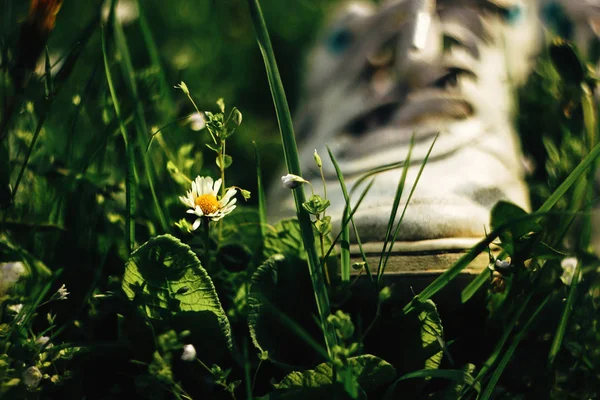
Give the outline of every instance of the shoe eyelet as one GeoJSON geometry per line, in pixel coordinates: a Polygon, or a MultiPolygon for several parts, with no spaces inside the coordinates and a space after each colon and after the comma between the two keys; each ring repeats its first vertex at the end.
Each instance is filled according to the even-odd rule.
{"type": "Polygon", "coordinates": [[[343,53],[349,48],[353,41],[353,35],[351,31],[345,28],[340,28],[335,30],[330,33],[326,40],[326,45],[328,50],[332,53],[338,55],[343,53]]]}

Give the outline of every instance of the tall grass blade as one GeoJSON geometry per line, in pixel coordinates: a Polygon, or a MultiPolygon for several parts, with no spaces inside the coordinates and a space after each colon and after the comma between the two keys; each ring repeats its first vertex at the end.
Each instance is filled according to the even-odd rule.
{"type": "Polygon", "coordinates": [[[491,354],[482,366],[476,377],[476,381],[481,381],[490,369],[495,364],[511,334],[525,310],[529,304],[534,292],[530,292],[525,298],[506,326],[501,337],[497,342],[491,354]]]}
{"type": "Polygon", "coordinates": [[[550,370],[554,363],[556,357],[561,348],[568,325],[569,320],[572,313],[575,300],[577,296],[577,289],[581,273],[581,262],[578,262],[573,277],[564,309],[562,313],[561,318],[548,355],[548,366],[550,370]]]}
{"type": "Polygon", "coordinates": [[[257,180],[257,191],[258,207],[260,227],[262,238],[264,238],[266,234],[267,224],[267,216],[266,199],[262,175],[259,149],[255,141],[253,141],[254,148],[255,152],[256,168],[257,180]]]}
{"type": "Polygon", "coordinates": [[[387,247],[390,242],[393,228],[399,206],[400,201],[403,193],[407,175],[410,165],[410,161],[415,139],[414,133],[412,136],[402,172],[394,198],[392,208],[389,219],[379,263],[377,271],[377,283],[379,284],[383,275],[384,265],[384,261],[387,247]]]}
{"type": "Polygon", "coordinates": [[[491,232],[482,240],[475,245],[462,256],[447,270],[437,278],[420,293],[411,300],[403,309],[404,313],[412,312],[417,304],[430,298],[446,286],[452,280],[458,276],[463,269],[467,266],[497,238],[505,230],[516,224],[526,221],[536,221],[545,216],[550,214],[537,212],[520,217],[501,225],[491,232]]]}
{"type": "Polygon", "coordinates": [[[137,0],[137,7],[139,11],[139,15],[138,20],[143,39],[149,54],[152,71],[158,71],[158,80],[161,103],[160,111],[162,111],[168,116],[172,116],[175,112],[176,109],[171,90],[171,85],[168,85],[164,70],[160,61],[160,58],[157,47],[145,15],[143,6],[137,0]]]}
{"type": "Polygon", "coordinates": [[[403,209],[402,213],[398,222],[394,233],[392,237],[391,243],[385,257],[381,270],[381,274],[379,279],[383,276],[387,263],[392,252],[393,247],[398,236],[401,226],[404,217],[413,195],[415,191],[423,171],[429,159],[431,153],[439,135],[438,133],[435,137],[427,153],[422,162],[410,192],[403,209]]]}
{"type": "Polygon", "coordinates": [[[469,283],[461,293],[461,302],[465,303],[472,298],[475,294],[489,279],[490,272],[488,268],[484,268],[478,276],[469,283]]]}
{"type": "MultiPolygon", "coordinates": [[[[251,16],[257,37],[258,44],[263,58],[278,120],[287,168],[289,173],[302,176],[291,116],[272,47],[264,18],[258,0],[248,0],[251,16]]],[[[331,312],[327,289],[314,240],[313,228],[308,214],[301,205],[306,201],[303,186],[293,190],[297,214],[302,233],[304,246],[307,253],[310,274],[322,328],[325,336],[325,341],[329,355],[333,355],[333,348],[337,343],[337,338],[333,327],[327,319],[331,312]]]]}
{"type": "MultiPolygon", "coordinates": [[[[340,244],[341,244],[340,257],[341,278],[343,282],[349,282],[350,280],[350,234],[350,227],[348,222],[341,227],[340,244]]],[[[345,204],[342,221],[351,221],[350,212],[350,202],[343,174],[333,154],[327,145],[327,149],[330,159],[331,159],[335,169],[337,177],[339,183],[345,200],[345,204]]]]}
{"type": "Polygon", "coordinates": [[[119,102],[115,90],[108,60],[108,55],[106,49],[105,33],[103,29],[102,34],[102,49],[105,73],[116,116],[118,120],[121,133],[125,144],[126,150],[127,165],[126,170],[126,207],[127,211],[126,220],[126,230],[127,234],[126,241],[129,253],[133,252],[135,244],[135,225],[134,221],[135,215],[135,190],[136,186],[135,175],[135,159],[133,150],[133,146],[128,136],[124,121],[122,117],[119,102]]]}
{"type": "Polygon", "coordinates": [[[594,146],[590,152],[577,166],[559,186],[548,198],[537,211],[539,213],[543,213],[551,210],[558,201],[580,177],[584,174],[587,169],[595,163],[597,157],[600,156],[600,142],[594,146]]]}
{"type": "Polygon", "coordinates": [[[516,335],[511,344],[504,354],[498,366],[492,375],[481,397],[482,400],[487,400],[491,398],[494,389],[499,379],[512,357],[522,338],[528,331],[537,317],[546,306],[552,297],[553,296],[547,296],[535,311],[528,319],[519,333],[516,335]]]}
{"type": "MultiPolygon", "coordinates": [[[[117,48],[121,56],[120,63],[126,85],[130,99],[134,105],[133,110],[134,120],[137,134],[135,136],[138,148],[143,149],[145,145],[145,138],[149,132],[144,116],[142,106],[142,102],[138,95],[136,80],[129,50],[122,27],[116,19],[113,19],[114,37],[117,48]]],[[[144,171],[155,209],[157,215],[163,232],[169,232],[169,225],[165,217],[154,186],[154,175],[156,175],[153,167],[153,163],[149,161],[147,152],[142,151],[140,157],[143,164],[144,171]]]]}
{"type": "MultiPolygon", "coordinates": [[[[337,175],[345,202],[344,213],[340,232],[333,242],[331,247],[324,258],[326,259],[335,245],[340,240],[346,240],[347,245],[345,250],[342,243],[342,251],[343,257],[347,257],[347,266],[342,265],[342,280],[344,280],[344,274],[347,274],[347,282],[350,278],[350,263],[349,240],[349,222],[353,225],[356,238],[362,258],[365,263],[365,269],[370,280],[373,282],[373,278],[367,260],[366,255],[363,249],[361,240],[353,220],[353,215],[358,209],[363,200],[373,184],[374,180],[370,181],[361,194],[357,203],[353,210],[350,206],[350,199],[342,172],[336,159],[328,146],[327,145],[327,150],[337,175]],[[347,271],[343,270],[347,267],[347,271]]],[[[353,189],[357,187],[356,184],[353,189]]]]}

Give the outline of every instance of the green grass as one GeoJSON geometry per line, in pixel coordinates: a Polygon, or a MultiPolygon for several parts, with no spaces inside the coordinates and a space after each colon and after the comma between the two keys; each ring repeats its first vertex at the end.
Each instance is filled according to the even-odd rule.
{"type": "Polygon", "coordinates": [[[269,211],[279,206],[265,200],[270,184],[279,184],[276,165],[283,158],[288,172],[302,176],[291,115],[300,91],[298,61],[312,44],[319,24],[336,1],[177,2],[168,4],[132,1],[141,8],[139,18],[127,23],[112,15],[101,20],[101,4],[64,2],[46,49],[41,48],[42,74],[31,74],[24,88],[15,87],[14,56],[19,50],[20,21],[27,20],[27,3],[7,1],[0,28],[0,155],[0,264],[22,261],[25,271],[15,284],[0,280],[0,397],[4,399],[45,398],[281,398],[405,398],[598,398],[600,362],[600,297],[599,260],[593,249],[594,180],[600,147],[593,77],[574,87],[560,76],[545,55],[520,95],[518,123],[524,151],[537,161],[537,172],[528,178],[535,212],[528,213],[504,202],[494,208],[490,233],[422,290],[392,282],[385,268],[429,154],[418,167],[410,164],[411,152],[398,161],[367,172],[350,187],[332,151],[325,161],[333,164],[346,205],[339,229],[321,240],[305,207],[304,185],[291,191],[297,210],[296,220],[268,221],[269,211]],[[368,196],[379,172],[398,170],[398,181],[378,265],[369,265],[354,217],[368,196]],[[221,177],[238,190],[236,211],[191,233],[192,218],[181,201],[195,176],[221,177]],[[208,130],[192,131],[186,121],[194,106],[173,86],[185,80],[199,109],[212,112],[215,132],[228,136],[232,126],[214,103],[220,98],[243,112],[243,122],[227,140],[227,151],[234,163],[222,171],[217,165],[208,130]],[[491,271],[485,270],[460,290],[456,304],[444,300],[473,259],[499,243],[517,268],[503,277],[507,288],[497,293],[490,287],[491,271]],[[578,257],[578,264],[571,286],[561,283],[561,261],[566,255],[578,257]],[[364,274],[352,273],[349,245],[354,237],[364,263],[364,274]],[[196,348],[194,362],[181,360],[184,344],[196,348]],[[31,384],[32,367],[44,375],[38,386],[31,384]],[[408,168],[419,168],[415,182],[407,182],[408,168]],[[59,301],[58,290],[64,283],[71,294],[59,301]],[[243,188],[252,192],[248,201],[238,194],[243,188]],[[330,284],[322,271],[330,266],[330,284]]]}

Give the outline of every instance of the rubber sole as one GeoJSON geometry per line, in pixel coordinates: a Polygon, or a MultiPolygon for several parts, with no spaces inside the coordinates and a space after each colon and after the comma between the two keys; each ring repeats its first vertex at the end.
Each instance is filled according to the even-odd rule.
{"type": "MultiPolygon", "coordinates": [[[[440,239],[409,242],[396,242],[387,262],[385,274],[403,275],[407,277],[430,276],[436,276],[446,271],[465,254],[474,245],[479,242],[482,238],[452,238],[450,239],[440,239]]],[[[479,275],[489,264],[489,257],[487,253],[483,252],[476,257],[468,266],[461,271],[461,275],[479,275]]],[[[367,261],[371,269],[378,265],[384,243],[364,243],[363,248],[367,261]]],[[[351,262],[359,262],[363,261],[358,245],[350,245],[351,262]]],[[[500,251],[496,248],[492,248],[493,254],[500,251]]]]}

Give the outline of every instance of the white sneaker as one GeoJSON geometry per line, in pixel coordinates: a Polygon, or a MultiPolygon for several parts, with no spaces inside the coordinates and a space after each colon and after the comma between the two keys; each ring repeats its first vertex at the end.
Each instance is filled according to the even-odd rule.
{"type": "MultiPolygon", "coordinates": [[[[489,232],[490,210],[501,199],[529,209],[528,191],[523,179],[521,152],[512,121],[514,88],[525,81],[538,48],[541,31],[534,3],[530,1],[506,0],[481,1],[465,0],[428,1],[396,0],[384,2],[378,9],[371,4],[354,3],[346,7],[332,23],[312,54],[303,108],[295,123],[301,145],[300,158],[304,176],[318,189],[320,177],[312,158],[316,148],[324,161],[328,197],[332,205],[328,211],[338,229],[345,203],[332,164],[328,162],[325,145],[329,145],[339,164],[349,190],[367,170],[403,161],[407,155],[413,133],[415,140],[406,186],[400,205],[400,215],[423,159],[437,134],[438,138],[406,212],[394,250],[396,255],[418,252],[447,253],[469,248],[489,232]]],[[[394,195],[403,169],[397,168],[376,175],[374,185],[353,217],[368,254],[381,252],[394,195]]],[[[295,215],[292,194],[275,184],[270,194],[270,209],[274,218],[295,215]],[[274,210],[273,204],[281,204],[280,210],[274,210]]],[[[398,273],[439,272],[450,265],[422,261],[397,263],[398,273]]],[[[365,182],[354,190],[353,206],[365,182]]]]}

